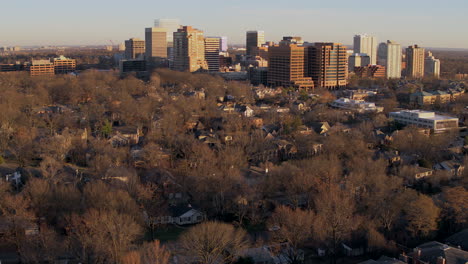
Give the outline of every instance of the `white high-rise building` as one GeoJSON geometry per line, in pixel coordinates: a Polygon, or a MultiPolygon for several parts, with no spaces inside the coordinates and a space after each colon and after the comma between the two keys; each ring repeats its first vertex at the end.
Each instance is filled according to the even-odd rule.
{"type": "Polygon", "coordinates": [[[378,45],[376,37],[365,34],[361,34],[359,35],[355,35],[353,44],[354,46],[354,53],[363,53],[367,54],[370,58],[371,62],[373,65],[377,64],[377,45],[378,45]]]}
{"type": "Polygon", "coordinates": [[[425,71],[425,75],[430,77],[439,78],[440,76],[440,60],[435,58],[430,51],[429,53],[428,51],[428,55],[425,59],[425,68],[424,66],[425,71]]]}
{"type": "Polygon", "coordinates": [[[378,64],[386,67],[386,77],[390,79],[395,78],[401,78],[402,54],[402,50],[401,45],[393,41],[388,40],[386,43],[380,43],[378,50],[378,64]]]}
{"type": "Polygon", "coordinates": [[[177,19],[156,19],[154,25],[157,28],[165,28],[167,31],[167,41],[171,43],[173,42],[173,33],[178,31],[177,30],[180,28],[180,21],[177,19]]]}

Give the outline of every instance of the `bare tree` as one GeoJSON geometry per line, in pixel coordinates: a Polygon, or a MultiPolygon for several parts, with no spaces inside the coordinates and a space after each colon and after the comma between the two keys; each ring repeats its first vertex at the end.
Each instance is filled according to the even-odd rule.
{"type": "Polygon", "coordinates": [[[312,211],[298,209],[294,209],[284,206],[279,206],[274,212],[270,220],[270,225],[278,230],[274,231],[274,236],[280,241],[285,241],[288,243],[287,250],[287,255],[290,264],[295,264],[302,263],[303,259],[303,254],[301,254],[300,247],[302,247],[307,240],[311,238],[313,231],[313,227],[315,216],[312,211]]]}
{"type": "Polygon", "coordinates": [[[229,224],[218,222],[205,222],[192,228],[182,235],[179,241],[181,249],[185,256],[190,257],[194,261],[206,264],[223,263],[233,263],[236,259],[241,250],[247,246],[246,233],[241,229],[237,229],[233,226],[229,224]]]}
{"type": "Polygon", "coordinates": [[[405,209],[406,217],[408,221],[408,225],[407,229],[415,236],[422,236],[424,237],[430,234],[430,232],[437,230],[437,225],[440,213],[440,209],[436,206],[431,198],[425,195],[420,194],[415,200],[411,201],[405,209]]]}

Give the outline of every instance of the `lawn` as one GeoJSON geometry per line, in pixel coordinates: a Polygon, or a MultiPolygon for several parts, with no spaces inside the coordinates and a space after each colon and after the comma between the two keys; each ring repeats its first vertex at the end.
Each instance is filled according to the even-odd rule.
{"type": "MultiPolygon", "coordinates": [[[[156,228],[156,229],[153,234],[153,238],[162,242],[165,242],[177,240],[180,235],[185,231],[188,229],[186,229],[171,225],[167,225],[169,226],[160,227],[156,228]]],[[[147,231],[147,237],[150,241],[152,237],[151,235],[151,231],[147,231]]]]}

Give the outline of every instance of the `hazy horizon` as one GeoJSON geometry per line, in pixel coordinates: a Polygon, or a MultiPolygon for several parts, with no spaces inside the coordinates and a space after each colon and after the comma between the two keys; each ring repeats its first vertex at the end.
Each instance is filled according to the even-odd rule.
{"type": "Polygon", "coordinates": [[[253,1],[239,0],[235,2],[226,2],[210,0],[196,1],[181,0],[176,4],[165,1],[144,0],[140,1],[103,0],[99,1],[83,0],[74,5],[64,5],[63,1],[53,0],[40,1],[26,0],[19,2],[11,2],[1,7],[5,10],[0,19],[1,25],[8,25],[0,28],[0,46],[89,45],[110,45],[110,39],[117,44],[131,37],[144,38],[144,28],[153,26],[155,18],[179,18],[182,25],[190,25],[202,30],[208,35],[227,36],[230,44],[241,44],[245,42],[245,30],[265,30],[266,40],[277,41],[286,35],[297,35],[310,42],[325,41],[340,42],[347,45],[352,44],[352,38],[354,34],[366,33],[375,35],[380,43],[388,39],[395,40],[403,45],[418,44],[426,47],[468,49],[468,36],[464,27],[468,22],[468,17],[463,14],[468,8],[468,2],[464,0],[430,1],[414,0],[408,2],[401,0],[395,0],[391,3],[361,0],[358,7],[355,2],[339,0],[330,3],[312,0],[298,0],[294,2],[274,1],[253,1]]]}

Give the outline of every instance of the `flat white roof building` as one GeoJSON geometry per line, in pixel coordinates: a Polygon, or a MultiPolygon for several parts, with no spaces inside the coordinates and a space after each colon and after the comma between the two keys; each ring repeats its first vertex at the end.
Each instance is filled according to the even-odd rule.
{"type": "Polygon", "coordinates": [[[333,107],[349,110],[355,111],[360,113],[371,112],[381,112],[383,111],[383,107],[378,107],[374,104],[376,103],[368,102],[367,102],[363,100],[355,100],[347,98],[341,98],[336,100],[329,104],[333,107]]]}
{"type": "Polygon", "coordinates": [[[434,112],[425,111],[421,110],[402,110],[398,112],[393,112],[389,113],[389,117],[393,118],[397,122],[406,125],[414,125],[420,127],[429,128],[436,132],[441,132],[447,130],[458,128],[458,123],[459,119],[454,117],[439,115],[434,112]]]}

